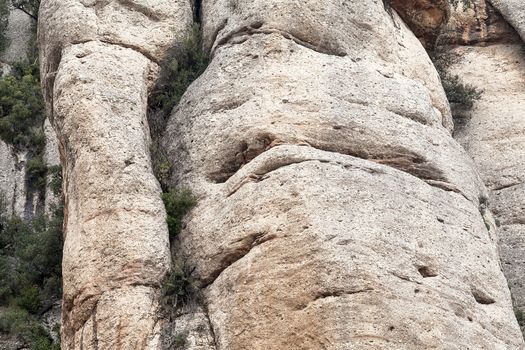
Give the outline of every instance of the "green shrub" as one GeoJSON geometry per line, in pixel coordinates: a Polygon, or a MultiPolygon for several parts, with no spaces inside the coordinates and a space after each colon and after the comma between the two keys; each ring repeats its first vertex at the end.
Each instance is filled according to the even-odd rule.
{"type": "Polygon", "coordinates": [[[167,277],[162,286],[162,294],[163,296],[162,301],[165,307],[176,309],[189,303],[189,302],[198,298],[198,288],[197,284],[191,276],[194,270],[184,263],[176,260],[173,265],[170,273],[167,277]]]}
{"type": "Polygon", "coordinates": [[[0,53],[2,53],[9,45],[9,41],[5,34],[7,29],[8,25],[9,10],[7,0],[0,0],[0,53]]]}
{"type": "Polygon", "coordinates": [[[23,331],[28,323],[28,312],[22,309],[14,307],[10,307],[0,311],[0,332],[7,333],[14,333],[18,332],[23,331]]]}
{"type": "Polygon", "coordinates": [[[63,181],[62,174],[62,169],[60,165],[55,165],[57,166],[51,166],[47,168],[47,176],[51,177],[49,184],[49,186],[51,190],[55,196],[60,196],[62,191],[62,185],[63,181]]]}
{"type": "Polygon", "coordinates": [[[40,293],[39,288],[35,285],[27,285],[22,288],[18,297],[15,298],[16,305],[23,309],[28,311],[29,313],[36,314],[41,310],[42,304],[40,298],[40,293]]]}
{"type": "Polygon", "coordinates": [[[31,192],[40,189],[44,189],[46,185],[46,178],[48,170],[47,166],[44,161],[41,155],[38,155],[33,158],[28,160],[26,166],[26,179],[28,190],[31,192]]]}
{"type": "Polygon", "coordinates": [[[203,50],[202,37],[202,32],[199,25],[195,23],[189,36],[182,44],[174,58],[167,66],[165,74],[164,83],[158,86],[153,93],[150,99],[150,108],[157,110],[163,110],[169,113],[180,100],[182,96],[191,83],[197,79],[205,70],[209,63],[209,58],[203,50]]]}
{"type": "Polygon", "coordinates": [[[187,189],[177,190],[179,189],[173,189],[162,194],[162,198],[166,209],[168,226],[170,238],[170,241],[179,234],[182,228],[182,222],[183,218],[197,203],[197,198],[187,189]]]}
{"type": "Polygon", "coordinates": [[[447,73],[441,74],[443,87],[450,103],[454,105],[452,106],[459,109],[462,111],[467,111],[473,108],[475,102],[481,98],[482,92],[473,86],[463,82],[458,75],[452,75],[447,73]]]}
{"type": "Polygon", "coordinates": [[[45,143],[45,139],[43,135],[42,126],[45,119],[43,98],[41,94],[38,69],[36,62],[35,64],[18,64],[13,75],[6,76],[0,79],[0,138],[5,142],[13,145],[20,150],[29,150],[36,154],[41,152],[45,143]]]}

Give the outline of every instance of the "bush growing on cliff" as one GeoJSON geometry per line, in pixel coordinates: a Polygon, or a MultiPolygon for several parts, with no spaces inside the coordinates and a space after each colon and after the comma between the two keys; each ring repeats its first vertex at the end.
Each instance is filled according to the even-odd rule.
{"type": "Polygon", "coordinates": [[[4,206],[0,210],[0,279],[2,283],[0,287],[0,332],[8,334],[29,345],[31,349],[59,349],[51,340],[47,332],[39,325],[38,316],[43,312],[50,308],[54,301],[59,299],[61,292],[61,269],[63,209],[58,207],[50,220],[43,217],[35,218],[29,224],[15,216],[8,218],[4,206]]]}
{"type": "Polygon", "coordinates": [[[171,189],[170,191],[162,194],[162,198],[166,209],[170,241],[178,235],[182,228],[182,221],[184,217],[197,203],[197,198],[187,189],[171,189]]]}
{"type": "Polygon", "coordinates": [[[16,65],[13,74],[0,79],[0,138],[5,142],[12,145],[19,150],[29,150],[36,153],[43,148],[45,141],[42,130],[42,126],[45,118],[43,99],[41,94],[38,70],[37,64],[20,63],[16,65]]]}
{"type": "Polygon", "coordinates": [[[9,43],[9,41],[7,37],[6,38],[6,33],[8,25],[9,10],[8,7],[7,0],[0,0],[0,53],[1,53],[8,47],[9,43]]]}
{"type": "Polygon", "coordinates": [[[173,264],[172,269],[163,284],[162,289],[162,302],[165,308],[177,309],[197,299],[199,289],[195,280],[191,277],[194,270],[184,263],[180,261],[175,261],[173,264]]]}
{"type": "Polygon", "coordinates": [[[434,63],[436,69],[439,73],[444,90],[453,110],[455,119],[464,117],[464,114],[473,108],[475,102],[481,98],[483,91],[478,89],[475,87],[462,81],[462,79],[457,75],[451,73],[450,68],[455,62],[455,58],[450,54],[446,52],[444,48],[438,45],[433,52],[430,53],[430,57],[434,63]]]}
{"type": "Polygon", "coordinates": [[[150,116],[158,120],[149,120],[153,135],[160,135],[164,128],[166,119],[170,112],[178,103],[187,89],[205,70],[209,63],[209,58],[203,50],[202,37],[202,31],[199,25],[195,24],[192,28],[190,34],[177,51],[174,58],[170,61],[162,75],[163,77],[162,81],[153,92],[149,100],[150,116]]]}

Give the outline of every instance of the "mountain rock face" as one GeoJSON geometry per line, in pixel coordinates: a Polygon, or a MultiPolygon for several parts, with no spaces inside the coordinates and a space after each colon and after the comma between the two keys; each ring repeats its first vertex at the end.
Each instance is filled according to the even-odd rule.
{"type": "MultiPolygon", "coordinates": [[[[4,202],[5,208],[9,216],[13,214],[23,217],[32,216],[33,210],[26,211],[26,205],[34,200],[28,194],[25,178],[26,178],[25,164],[27,160],[27,152],[17,150],[13,147],[0,139],[0,193],[4,202]]],[[[31,37],[31,18],[20,10],[10,9],[8,20],[10,21],[5,34],[9,43],[8,47],[0,55],[0,76],[9,72],[14,62],[25,59],[27,55],[28,43],[31,37]]]]}
{"type": "MultiPolygon", "coordinates": [[[[525,308],[525,256],[524,252],[525,242],[525,106],[525,48],[517,33],[513,32],[513,40],[506,34],[502,33],[498,36],[490,35],[479,38],[477,45],[455,47],[451,52],[457,59],[451,69],[468,83],[483,91],[481,98],[457,130],[456,135],[458,140],[472,157],[480,170],[481,176],[490,192],[489,203],[499,225],[499,245],[503,271],[508,279],[517,312],[522,313],[525,308]],[[492,44],[487,46],[486,41],[492,44]]],[[[525,8],[519,6],[511,7],[519,3],[493,1],[494,5],[515,25],[518,32],[525,30],[525,22],[520,22],[520,13],[524,15],[525,8]]],[[[491,6],[479,0],[476,13],[467,14],[471,21],[479,23],[479,18],[490,17],[491,6]]]]}
{"type": "MultiPolygon", "coordinates": [[[[65,233],[63,272],[62,345],[64,349],[166,349],[177,343],[164,338],[184,333],[186,349],[522,349],[524,345],[499,259],[497,226],[487,205],[486,175],[504,168],[486,167],[474,154],[474,162],[452,135],[454,128],[451,111],[438,75],[419,39],[431,41],[452,12],[442,0],[391,2],[404,19],[390,8],[390,1],[368,0],[244,1],[204,0],[200,8],[205,48],[213,60],[204,74],[191,85],[171,115],[164,135],[153,135],[166,150],[172,165],[171,186],[190,189],[200,200],[188,216],[172,250],[177,259],[185,262],[203,291],[200,303],[174,319],[164,319],[159,309],[160,285],[170,266],[168,234],[159,186],[153,174],[149,152],[150,138],[147,117],[147,99],[165,61],[190,31],[193,15],[189,1],[147,0],[111,1],[41,0],[39,35],[43,88],[64,167],[65,233]]],[[[512,200],[494,208],[507,213],[509,230],[514,228],[512,200]]],[[[519,134],[505,150],[518,160],[519,134]]],[[[464,144],[479,142],[475,128],[459,140],[464,144]]],[[[515,135],[495,130],[495,138],[515,135]]],[[[519,95],[517,75],[511,90],[519,95]]],[[[517,171],[513,168],[508,179],[517,180],[517,171]]]]}
{"type": "Polygon", "coordinates": [[[510,295],[497,256],[495,226],[485,204],[486,192],[472,161],[451,136],[452,120],[437,74],[421,44],[396,15],[385,10],[382,2],[310,1],[299,3],[276,1],[234,3],[218,0],[202,3],[205,44],[214,58],[204,75],[192,85],[171,118],[164,141],[174,164],[173,185],[190,187],[199,197],[199,205],[191,214],[176,246],[177,255],[195,268],[194,275],[201,282],[218,349],[420,349],[431,348],[518,349],[524,345],[512,311],[510,295]]]}
{"type": "Polygon", "coordinates": [[[159,347],[160,331],[158,299],[161,281],[170,267],[169,247],[165,211],[160,196],[160,187],[152,172],[149,154],[150,138],[146,114],[148,92],[154,84],[159,72],[158,64],[172,47],[185,36],[191,23],[191,7],[187,1],[127,1],[123,2],[46,0],[41,3],[39,32],[42,77],[46,100],[58,138],[64,170],[65,218],[65,238],[63,268],[62,346],[66,349],[154,349],[159,347]]]}

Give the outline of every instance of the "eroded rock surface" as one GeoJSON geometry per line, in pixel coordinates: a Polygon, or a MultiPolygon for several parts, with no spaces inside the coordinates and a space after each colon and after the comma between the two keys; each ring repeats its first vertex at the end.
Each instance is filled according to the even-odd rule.
{"type": "Polygon", "coordinates": [[[525,84],[525,45],[515,40],[513,44],[503,42],[485,47],[469,46],[456,48],[451,52],[458,58],[457,62],[452,68],[454,73],[460,75],[464,81],[483,91],[481,97],[456,133],[456,137],[475,161],[490,192],[490,206],[499,224],[499,243],[503,269],[508,279],[517,312],[525,310],[525,284],[523,283],[525,267],[525,180],[525,92],[523,88],[525,84]]]}
{"type": "Polygon", "coordinates": [[[160,188],[152,172],[149,154],[150,138],[146,114],[148,93],[158,77],[159,64],[188,32],[192,18],[191,4],[186,1],[94,1],[46,0],[41,3],[39,35],[42,77],[46,101],[59,142],[64,171],[65,215],[65,236],[63,269],[62,346],[66,349],[156,349],[160,347],[159,285],[170,267],[169,245],[164,207],[160,197],[160,188]]]}
{"type": "Polygon", "coordinates": [[[472,161],[451,136],[452,125],[450,112],[436,72],[422,46],[395,13],[389,14],[382,1],[235,2],[212,0],[203,2],[204,40],[214,59],[202,77],[192,85],[172,116],[164,140],[174,165],[173,185],[190,187],[199,197],[199,205],[192,211],[176,246],[177,255],[195,268],[194,275],[202,284],[217,349],[520,349],[524,344],[513,314],[510,295],[500,267],[491,215],[484,206],[485,190],[472,161]]]}

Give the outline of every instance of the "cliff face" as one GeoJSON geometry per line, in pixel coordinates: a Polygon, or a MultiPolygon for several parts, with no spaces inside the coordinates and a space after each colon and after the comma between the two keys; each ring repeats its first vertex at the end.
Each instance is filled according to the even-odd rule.
{"type": "MultiPolygon", "coordinates": [[[[167,336],[189,335],[184,347],[194,349],[518,349],[524,346],[497,251],[498,229],[488,207],[484,180],[494,195],[509,188],[519,191],[520,170],[505,161],[519,158],[524,132],[511,133],[512,117],[505,123],[494,122],[495,100],[509,92],[508,112],[519,119],[521,59],[511,60],[479,104],[479,129],[473,126],[458,135],[474,161],[453,137],[453,117],[438,75],[420,40],[434,43],[439,29],[453,13],[444,1],[391,2],[379,1],[242,1],[208,0],[195,7],[202,21],[204,45],[212,60],[205,73],[191,85],[171,115],[164,135],[152,135],[166,151],[172,170],[168,182],[176,188],[189,188],[198,198],[198,205],[191,211],[171,249],[177,260],[184,261],[202,292],[201,304],[167,319],[159,311],[160,285],[170,267],[168,232],[158,183],[153,174],[149,151],[151,142],[147,118],[148,96],[169,56],[181,48],[194,16],[188,1],[103,1],[43,0],[40,13],[39,36],[44,95],[58,139],[64,174],[65,211],[64,286],[62,341],[64,349],[169,349],[167,336]],[[493,127],[498,166],[486,166],[487,152],[471,150],[491,146],[481,134],[484,122],[493,127]]],[[[461,52],[463,58],[489,68],[504,55],[506,59],[518,54],[517,46],[461,52]]],[[[521,196],[514,191],[494,207],[508,232],[516,232],[515,203],[521,196]]],[[[455,67],[467,80],[473,66],[460,65],[455,67]]]]}
{"type": "MultiPolygon", "coordinates": [[[[0,139],[0,194],[5,202],[8,216],[14,214],[19,216],[28,218],[33,216],[35,212],[33,202],[39,206],[38,198],[33,198],[29,192],[26,185],[26,172],[25,165],[27,161],[27,152],[18,149],[0,139]]],[[[20,10],[10,8],[8,19],[9,23],[5,35],[9,43],[5,50],[0,53],[0,76],[9,73],[14,63],[23,60],[27,57],[28,43],[31,38],[31,33],[32,19],[20,10]]]]}
{"type": "Polygon", "coordinates": [[[450,53],[458,58],[451,69],[471,85],[483,90],[481,98],[463,120],[461,127],[457,129],[457,138],[474,160],[490,193],[490,207],[497,220],[499,228],[499,245],[503,270],[509,282],[517,314],[521,314],[525,308],[524,262],[525,206],[525,119],[524,110],[525,93],[523,89],[525,82],[525,63],[524,46],[518,35],[525,29],[522,3],[499,1],[493,1],[495,9],[483,1],[478,1],[477,13],[462,14],[478,24],[480,18],[490,18],[495,11],[499,10],[516,27],[516,32],[500,31],[480,31],[488,34],[480,37],[475,45],[461,46],[453,48],[450,53]]]}

